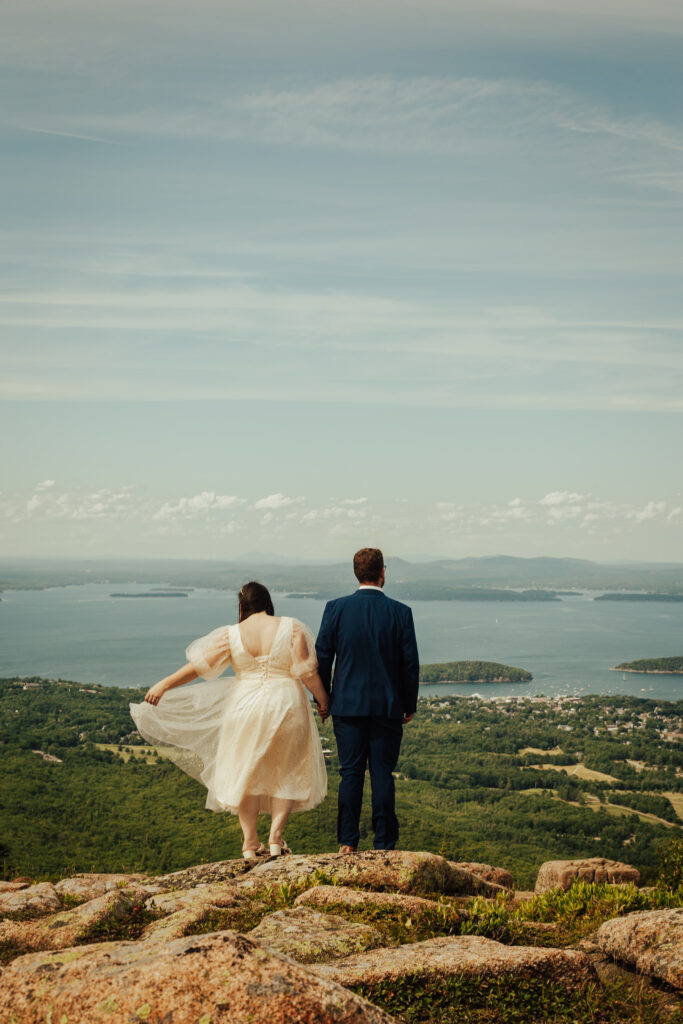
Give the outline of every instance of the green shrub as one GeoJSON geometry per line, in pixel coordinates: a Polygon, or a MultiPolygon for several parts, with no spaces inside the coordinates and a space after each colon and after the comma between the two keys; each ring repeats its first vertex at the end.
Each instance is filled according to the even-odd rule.
{"type": "Polygon", "coordinates": [[[679,836],[666,845],[661,851],[659,855],[660,872],[657,881],[657,887],[672,892],[677,892],[683,898],[683,837],[679,836]]]}

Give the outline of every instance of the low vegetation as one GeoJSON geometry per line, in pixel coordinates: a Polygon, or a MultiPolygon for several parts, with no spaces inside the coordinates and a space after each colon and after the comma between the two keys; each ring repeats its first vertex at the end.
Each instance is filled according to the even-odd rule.
{"type": "MultiPolygon", "coordinates": [[[[451,860],[488,862],[510,870],[519,888],[532,888],[539,865],[546,859],[601,855],[636,865],[646,885],[656,881],[658,849],[683,832],[676,808],[683,793],[682,702],[670,703],[619,696],[575,699],[490,701],[448,696],[420,701],[417,717],[405,729],[396,782],[401,848],[444,853],[451,860]]],[[[26,874],[37,879],[54,879],[81,871],[142,871],[161,873],[198,863],[240,856],[241,838],[236,816],[206,812],[204,788],[143,742],[134,729],[128,705],[143,698],[146,691],[35,679],[0,679],[0,747],[4,767],[0,784],[0,856],[4,879],[26,874]],[[60,760],[46,760],[36,750],[60,760]]],[[[330,721],[321,726],[322,745],[328,750],[329,796],[317,809],[291,818],[286,837],[295,852],[313,853],[336,849],[336,795],[339,773],[330,721]]],[[[367,792],[361,820],[361,849],[372,846],[371,811],[367,792]]]]}
{"type": "MultiPolygon", "coordinates": [[[[407,1024],[533,1024],[655,1024],[662,1020],[657,999],[652,992],[619,981],[605,985],[589,984],[570,990],[563,986],[541,979],[504,976],[491,980],[452,977],[425,981],[421,974],[403,976],[397,980],[376,985],[358,985],[353,990],[407,1024]]],[[[669,1024],[683,1024],[683,1015],[679,1011],[668,1018],[669,1024]]]]}

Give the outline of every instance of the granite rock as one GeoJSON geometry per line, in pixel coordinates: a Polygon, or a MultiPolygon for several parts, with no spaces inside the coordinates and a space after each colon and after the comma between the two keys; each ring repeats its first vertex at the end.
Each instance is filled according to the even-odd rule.
{"type": "Polygon", "coordinates": [[[32,883],[28,881],[8,881],[0,880],[0,894],[15,892],[26,888],[32,883]]]}
{"type": "Polygon", "coordinates": [[[512,874],[505,869],[478,862],[448,862],[457,868],[464,869],[473,873],[484,880],[507,889],[514,889],[514,880],[512,874]]]}
{"type": "Polygon", "coordinates": [[[445,906],[433,900],[411,895],[357,890],[346,887],[322,885],[306,890],[295,899],[295,906],[330,907],[341,904],[350,907],[362,908],[367,907],[388,907],[404,913],[414,920],[439,912],[445,906]]]}
{"type": "Polygon", "coordinates": [[[11,943],[20,951],[62,949],[84,941],[88,931],[107,918],[123,924],[129,917],[139,900],[135,893],[116,889],[71,909],[35,919],[19,921],[7,920],[0,922],[0,942],[11,943]]]}
{"type": "Polygon", "coordinates": [[[260,864],[236,883],[236,887],[255,891],[265,886],[304,881],[319,873],[336,884],[372,890],[414,894],[433,893],[468,895],[492,895],[501,890],[472,872],[453,864],[434,853],[393,851],[364,851],[351,855],[335,853],[310,856],[289,856],[272,859],[260,864]]]}
{"type": "Polygon", "coordinates": [[[640,875],[637,869],[627,864],[603,858],[592,858],[572,860],[560,860],[545,862],[540,867],[535,885],[535,893],[541,893],[557,888],[568,890],[575,879],[596,883],[625,884],[631,882],[639,886],[640,875]]]}
{"type": "Polygon", "coordinates": [[[250,938],[289,956],[301,963],[323,962],[375,948],[383,943],[379,932],[369,925],[354,923],[333,914],[320,913],[308,907],[300,906],[275,912],[263,918],[259,925],[248,933],[250,938]]]}
{"type": "Polygon", "coordinates": [[[55,884],[55,889],[57,893],[86,901],[94,899],[114,889],[134,885],[136,886],[147,881],[147,876],[142,874],[106,873],[84,873],[65,878],[55,884]]]}
{"type": "Polygon", "coordinates": [[[148,942],[115,942],[76,947],[61,952],[29,954],[18,958],[3,971],[0,993],[0,1019],[25,1024],[45,1024],[46,1020],[86,1021],[90,1024],[131,1024],[142,1020],[173,1024],[294,1024],[392,1024],[392,1017],[335,983],[233,931],[222,931],[196,937],[180,938],[162,945],[148,942]]]}
{"type": "Polygon", "coordinates": [[[336,962],[311,968],[318,976],[335,981],[344,986],[373,985],[400,979],[406,975],[416,975],[427,980],[438,977],[460,977],[490,979],[502,976],[514,975],[520,978],[544,979],[570,988],[587,981],[595,980],[595,973],[587,954],[577,950],[514,946],[508,946],[481,936],[466,935],[442,937],[396,947],[388,947],[352,956],[336,962]]]}
{"type": "Polygon", "coordinates": [[[192,866],[160,876],[151,877],[149,881],[161,890],[193,889],[202,884],[213,883],[232,880],[246,873],[252,868],[244,859],[213,862],[192,866]]]}
{"type": "Polygon", "coordinates": [[[48,914],[59,909],[62,905],[54,885],[48,881],[27,886],[19,890],[10,891],[0,894],[0,917],[29,914],[33,915],[48,914]]]}
{"type": "Polygon", "coordinates": [[[678,990],[683,990],[683,908],[673,908],[632,913],[606,921],[598,929],[595,941],[602,951],[616,960],[669,985],[678,990]]]}

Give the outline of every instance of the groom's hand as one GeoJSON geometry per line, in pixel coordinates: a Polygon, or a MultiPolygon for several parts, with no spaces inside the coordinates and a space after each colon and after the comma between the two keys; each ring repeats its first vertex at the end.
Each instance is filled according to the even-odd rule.
{"type": "Polygon", "coordinates": [[[413,713],[406,715],[403,716],[403,724],[406,724],[412,721],[414,717],[415,713],[414,711],[413,713]]]}

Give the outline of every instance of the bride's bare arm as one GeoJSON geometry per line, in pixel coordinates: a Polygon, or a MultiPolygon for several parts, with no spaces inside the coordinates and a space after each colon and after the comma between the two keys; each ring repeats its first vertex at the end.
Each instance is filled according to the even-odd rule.
{"type": "Polygon", "coordinates": [[[144,700],[154,705],[158,704],[164,693],[171,689],[185,684],[197,678],[198,674],[197,670],[189,663],[187,663],[174,673],[166,677],[155,684],[150,688],[145,696],[144,700]]]}
{"type": "Polygon", "coordinates": [[[311,693],[315,700],[321,715],[325,717],[328,710],[330,699],[319,674],[317,671],[308,675],[301,677],[301,682],[311,693]]]}

